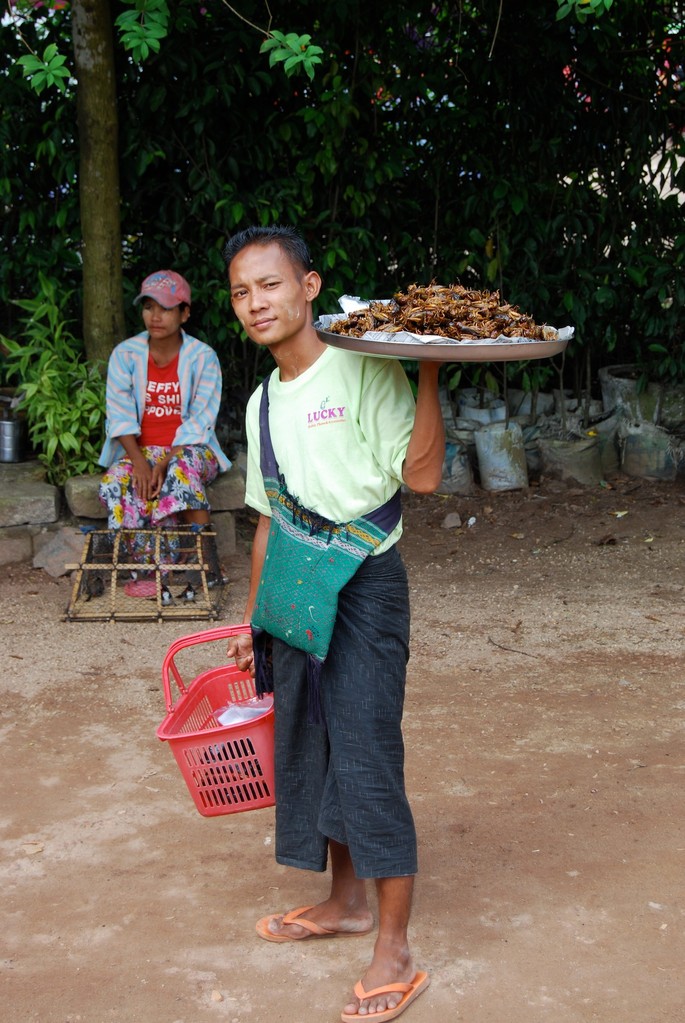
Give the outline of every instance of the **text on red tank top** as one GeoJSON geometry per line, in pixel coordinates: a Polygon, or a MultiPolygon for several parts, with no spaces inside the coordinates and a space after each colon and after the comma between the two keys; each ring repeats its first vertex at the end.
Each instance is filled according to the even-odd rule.
{"type": "Polygon", "coordinates": [[[141,446],[157,445],[166,447],[171,446],[178,428],[181,424],[181,398],[178,371],[178,354],[170,363],[163,367],[157,366],[150,355],[148,359],[148,375],[145,399],[145,406],[141,426],[141,434],[139,440],[141,446]]]}

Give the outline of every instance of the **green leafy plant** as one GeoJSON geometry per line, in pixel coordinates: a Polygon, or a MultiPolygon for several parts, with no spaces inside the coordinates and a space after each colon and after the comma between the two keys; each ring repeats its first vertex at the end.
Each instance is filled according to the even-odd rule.
{"type": "Polygon", "coordinates": [[[612,6],[614,0],[557,0],[558,5],[557,20],[561,20],[572,13],[574,13],[579,23],[583,23],[588,17],[594,15],[598,17],[609,10],[612,6]]]}
{"type": "Polygon", "coordinates": [[[538,396],[549,384],[554,374],[554,367],[548,362],[530,361],[519,363],[511,363],[511,370],[512,376],[518,377],[521,389],[525,395],[531,395],[531,418],[535,420],[537,413],[538,396]]]}
{"type": "Polygon", "coordinates": [[[63,308],[70,295],[58,293],[58,283],[39,273],[40,291],[36,298],[16,302],[28,315],[22,318],[18,341],[0,334],[0,346],[4,350],[3,369],[7,381],[15,381],[20,399],[16,408],[25,412],[30,438],[39,460],[46,468],[47,481],[60,486],[71,476],[98,472],[98,458],[103,438],[105,414],[105,384],[100,367],[85,362],[82,345],[69,330],[69,321],[64,319],[63,308]]]}
{"type": "MultiPolygon", "coordinates": [[[[273,33],[268,6],[240,4],[173,0],[162,46],[145,61],[124,57],[120,27],[114,33],[120,152],[108,161],[119,165],[126,332],[139,328],[133,290],[154,266],[172,266],[188,276],[193,286],[192,333],[214,346],[223,362],[225,404],[238,423],[255,379],[269,368],[271,356],[246,341],[233,314],[221,252],[227,237],[251,223],[298,225],[325,280],[316,313],[333,312],[342,293],[381,297],[431,279],[491,289],[544,323],[576,329],[566,359],[564,385],[579,394],[587,389],[587,353],[594,371],[610,363],[639,364],[647,374],[677,371],[676,329],[685,301],[685,235],[680,198],[685,187],[682,66],[683,29],[670,4],[625,3],[575,4],[557,21],[557,0],[511,4],[385,4],[373,19],[350,18],[350,4],[311,2],[288,6],[283,35],[308,33],[324,49],[312,80],[302,68],[290,78],[258,48],[273,33]],[[665,364],[665,353],[648,345],[667,347],[676,360],[665,364]],[[588,7],[583,24],[575,16],[580,6],[588,7]],[[531,69],[525,83],[519,68],[531,69]]],[[[3,228],[0,267],[0,332],[17,338],[20,326],[12,299],[32,297],[38,270],[58,279],[72,295],[68,318],[106,303],[86,299],[81,270],[93,265],[95,246],[83,244],[78,192],[88,177],[80,171],[75,79],[37,95],[16,61],[28,51],[41,55],[50,41],[70,56],[73,1],[60,12],[0,23],[8,74],[0,78],[3,228]]],[[[152,1],[121,2],[112,15],[139,13],[140,26],[152,26],[152,1]]],[[[94,347],[91,325],[77,331],[94,347]]],[[[470,376],[456,364],[462,387],[470,376]]]]}
{"type": "Polygon", "coordinates": [[[302,69],[312,81],[315,73],[315,65],[322,63],[320,55],[323,51],[321,47],[311,43],[311,36],[307,34],[301,35],[294,33],[283,33],[277,30],[271,30],[269,37],[261,44],[260,53],[269,53],[269,65],[272,67],[280,63],[286,75],[291,76],[302,69]]]}
{"type": "Polygon", "coordinates": [[[650,343],[647,347],[653,358],[650,367],[650,378],[657,381],[663,382],[682,383],[685,379],[685,337],[681,335],[669,345],[654,341],[650,343]]]}
{"type": "Polygon", "coordinates": [[[131,53],[134,60],[140,62],[145,61],[151,52],[159,53],[162,41],[168,34],[169,10],[166,0],[123,0],[134,10],[123,12],[114,22],[119,31],[120,40],[125,49],[131,53]]]}
{"type": "Polygon", "coordinates": [[[32,54],[28,54],[18,59],[17,63],[22,67],[24,75],[30,82],[33,89],[39,95],[46,87],[55,86],[63,93],[67,90],[65,79],[70,78],[70,70],[65,66],[66,58],[58,52],[57,44],[51,43],[44,49],[42,57],[32,54]]]}
{"type": "Polygon", "coordinates": [[[683,324],[682,310],[685,300],[685,235],[681,234],[671,246],[668,260],[659,259],[657,255],[643,261],[646,286],[643,295],[643,304],[647,310],[644,329],[648,343],[641,348],[636,361],[643,375],[650,380],[670,384],[685,384],[685,328],[683,324]]]}

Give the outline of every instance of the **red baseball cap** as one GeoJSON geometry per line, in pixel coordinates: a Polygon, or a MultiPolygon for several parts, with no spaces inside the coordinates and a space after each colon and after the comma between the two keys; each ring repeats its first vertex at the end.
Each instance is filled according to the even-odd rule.
{"type": "Polygon", "coordinates": [[[183,303],[191,304],[191,288],[187,281],[179,274],[170,270],[159,270],[146,277],[142,284],[139,295],[134,299],[134,305],[147,297],[151,298],[164,308],[171,309],[183,303]]]}

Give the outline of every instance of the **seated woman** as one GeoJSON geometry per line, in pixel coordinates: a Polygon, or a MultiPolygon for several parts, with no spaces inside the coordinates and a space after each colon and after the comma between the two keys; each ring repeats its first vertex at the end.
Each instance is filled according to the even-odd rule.
{"type": "Polygon", "coordinates": [[[183,328],[190,315],[191,288],[186,280],[175,271],[161,270],[147,276],[134,303],[141,303],[144,331],[116,345],[108,364],[106,399],[106,438],[99,463],[108,467],[100,485],[100,499],[107,508],[110,529],[145,529],[189,523],[200,529],[210,522],[210,508],[205,487],[232,465],[217,441],[215,426],[220,403],[222,379],[218,356],[208,345],[187,334],[183,328]]]}

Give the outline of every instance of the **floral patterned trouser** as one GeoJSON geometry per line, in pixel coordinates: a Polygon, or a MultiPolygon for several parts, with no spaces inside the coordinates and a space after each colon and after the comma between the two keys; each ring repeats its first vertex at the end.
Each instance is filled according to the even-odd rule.
{"type": "MultiPolygon", "coordinates": [[[[108,510],[108,525],[110,529],[139,529],[178,525],[179,513],[188,509],[196,510],[209,509],[205,487],[216,478],[219,466],[216,457],[207,445],[186,445],[168,463],[165,479],[158,497],[144,502],[136,493],[132,480],[132,462],[126,457],[116,462],[106,471],[100,483],[99,494],[100,500],[108,510]]],[[[149,464],[153,466],[168,454],[169,447],[152,446],[141,449],[149,464]]]]}

